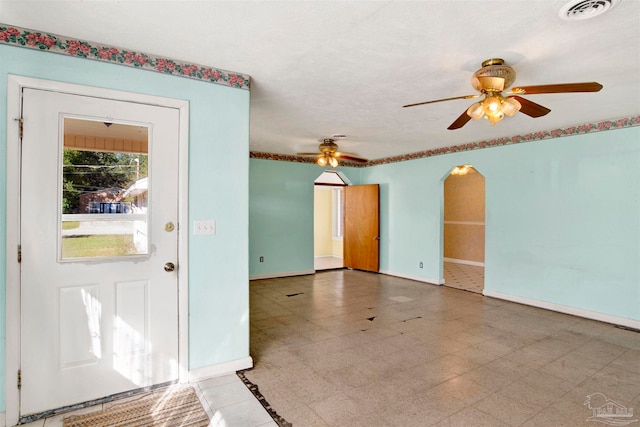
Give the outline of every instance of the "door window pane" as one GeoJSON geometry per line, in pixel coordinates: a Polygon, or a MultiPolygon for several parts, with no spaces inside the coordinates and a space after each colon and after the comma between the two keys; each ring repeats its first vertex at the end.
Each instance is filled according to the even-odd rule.
{"type": "Polygon", "coordinates": [[[141,255],[148,255],[148,143],[148,127],[65,117],[64,122],[64,142],[61,169],[61,182],[60,259],[64,260],[141,255]]]}

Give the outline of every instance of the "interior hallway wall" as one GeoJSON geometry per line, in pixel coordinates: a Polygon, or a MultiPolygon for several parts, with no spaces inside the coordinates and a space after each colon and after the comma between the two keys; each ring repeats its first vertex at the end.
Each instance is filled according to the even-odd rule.
{"type": "Polygon", "coordinates": [[[332,256],[333,252],[332,229],[332,194],[331,187],[317,186],[314,189],[314,256],[332,256]]]}
{"type": "MultiPolygon", "coordinates": [[[[355,184],[380,183],[380,267],[382,272],[438,284],[442,278],[443,200],[442,181],[454,165],[473,164],[485,175],[486,183],[485,290],[638,321],[640,316],[640,160],[640,126],[450,154],[350,170],[346,172],[355,184]]],[[[312,271],[313,190],[311,182],[319,175],[316,165],[252,159],[250,166],[250,274],[312,271]],[[263,251],[275,259],[273,265],[260,265],[256,259],[263,251]]]]}
{"type": "Polygon", "coordinates": [[[472,164],[484,174],[486,182],[485,291],[534,300],[627,319],[640,320],[640,171],[640,126],[449,154],[365,168],[362,173],[362,183],[381,183],[381,271],[434,281],[443,277],[441,257],[443,198],[440,182],[454,165],[472,164]],[[422,260],[425,268],[418,268],[422,260]]]}
{"type": "MultiPolygon", "coordinates": [[[[254,159],[250,159],[249,190],[249,273],[251,278],[276,277],[303,274],[312,274],[314,270],[314,181],[324,170],[313,163],[301,163],[254,159]],[[262,256],[264,261],[260,262],[262,256]]],[[[360,168],[350,168],[338,167],[353,184],[357,184],[360,168]]]]}

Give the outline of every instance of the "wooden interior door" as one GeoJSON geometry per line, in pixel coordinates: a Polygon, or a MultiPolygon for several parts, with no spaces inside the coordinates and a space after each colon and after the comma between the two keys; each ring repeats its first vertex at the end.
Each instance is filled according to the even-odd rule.
{"type": "Polygon", "coordinates": [[[377,272],[379,268],[379,184],[367,184],[369,185],[350,186],[344,187],[344,266],[348,268],[377,272]]]}

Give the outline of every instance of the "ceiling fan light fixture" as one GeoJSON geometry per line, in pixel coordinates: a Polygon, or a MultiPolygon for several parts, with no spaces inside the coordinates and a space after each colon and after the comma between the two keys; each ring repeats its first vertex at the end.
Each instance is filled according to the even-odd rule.
{"type": "Polygon", "coordinates": [[[475,120],[479,120],[484,115],[484,111],[482,103],[478,102],[473,104],[468,108],[467,113],[471,118],[475,120]]]}
{"type": "MultiPolygon", "coordinates": [[[[410,107],[446,101],[484,97],[482,101],[472,104],[446,129],[451,130],[461,129],[471,118],[477,120],[483,117],[494,125],[503,119],[505,115],[512,117],[520,111],[527,116],[534,118],[541,117],[547,114],[552,110],[519,96],[507,96],[511,95],[523,95],[582,92],[598,92],[604,87],[598,82],[588,82],[523,86],[513,88],[504,95],[502,91],[511,86],[517,75],[512,68],[504,64],[504,60],[499,58],[492,58],[482,62],[482,68],[474,73],[471,80],[473,86],[480,94],[452,97],[405,105],[402,107],[410,107]]],[[[585,8],[593,7],[593,3],[607,2],[614,3],[620,0],[571,0],[578,2],[585,8]]]]}
{"type": "Polygon", "coordinates": [[[471,171],[472,165],[461,165],[454,167],[452,171],[451,170],[450,175],[465,175],[471,171]]]}
{"type": "Polygon", "coordinates": [[[485,115],[485,118],[489,120],[494,127],[496,123],[500,121],[504,118],[504,114],[501,110],[497,112],[489,115],[485,115]]]}
{"type": "MultiPolygon", "coordinates": [[[[318,148],[320,153],[314,152],[307,152],[297,153],[297,155],[306,157],[308,156],[312,156],[316,159],[315,163],[321,167],[329,165],[334,168],[339,165],[339,158],[349,162],[368,162],[368,160],[360,157],[352,153],[348,153],[338,152],[338,146],[332,138],[326,138],[321,140],[321,143],[318,148]]],[[[346,137],[346,135],[337,135],[342,137],[346,137]]]]}
{"type": "Polygon", "coordinates": [[[483,109],[486,120],[487,118],[494,125],[498,122],[503,119],[504,115],[502,108],[502,98],[498,95],[488,95],[483,102],[483,109]]]}
{"type": "Polygon", "coordinates": [[[496,114],[501,111],[501,100],[499,96],[487,96],[483,102],[484,110],[485,114],[489,115],[496,114]]]}
{"type": "Polygon", "coordinates": [[[511,86],[511,85],[515,80],[516,74],[512,67],[505,65],[504,60],[499,58],[493,58],[482,62],[480,69],[473,74],[471,81],[472,86],[479,91],[488,91],[492,90],[497,91],[501,91],[511,86]]]}
{"type": "Polygon", "coordinates": [[[521,106],[520,102],[514,98],[510,97],[507,97],[507,98],[503,100],[502,106],[502,110],[507,116],[511,117],[513,116],[520,110],[521,106]]]}

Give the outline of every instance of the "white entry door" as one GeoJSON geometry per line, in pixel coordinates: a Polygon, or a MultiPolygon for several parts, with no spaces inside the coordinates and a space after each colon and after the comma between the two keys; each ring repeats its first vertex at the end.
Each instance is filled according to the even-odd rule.
{"type": "Polygon", "coordinates": [[[20,415],[24,416],[178,379],[178,292],[177,273],[178,151],[179,113],[177,109],[27,88],[23,92],[23,132],[21,171],[21,301],[20,360],[21,366],[20,415]]]}

